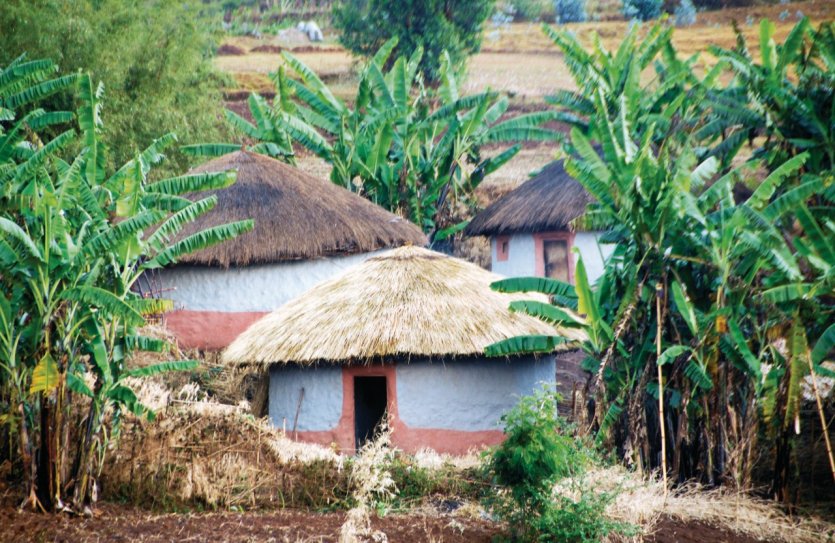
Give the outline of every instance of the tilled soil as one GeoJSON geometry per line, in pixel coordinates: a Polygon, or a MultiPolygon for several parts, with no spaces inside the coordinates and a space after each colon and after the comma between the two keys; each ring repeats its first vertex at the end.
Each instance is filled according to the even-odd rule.
{"type": "MultiPolygon", "coordinates": [[[[232,512],[177,514],[155,514],[132,507],[112,504],[101,504],[94,517],[88,518],[21,512],[7,506],[0,508],[0,543],[166,543],[171,542],[194,543],[329,543],[337,541],[346,513],[316,513],[294,510],[238,513],[232,512]]],[[[388,543],[432,542],[437,543],[488,543],[501,533],[501,527],[489,521],[455,517],[439,513],[435,515],[390,515],[373,521],[374,529],[386,533],[388,543]]],[[[654,533],[644,538],[645,543],[759,543],[759,539],[706,523],[664,517],[656,526],[654,533]]]]}
{"type": "MultiPolygon", "coordinates": [[[[99,505],[94,518],[85,518],[22,512],[6,507],[0,510],[0,542],[7,543],[49,542],[54,543],[165,543],[171,542],[252,543],[258,542],[291,543],[337,542],[345,513],[314,513],[295,510],[237,513],[232,512],[181,514],[154,514],[134,508],[111,504],[99,505]]],[[[501,530],[491,522],[457,518],[440,514],[435,516],[412,515],[390,515],[373,521],[373,528],[385,533],[390,543],[432,542],[455,543],[473,542],[488,543],[501,530]]]]}
{"type": "Polygon", "coordinates": [[[656,525],[652,534],[644,538],[644,543],[762,543],[763,540],[758,539],[746,534],[732,531],[726,528],[699,521],[683,521],[676,518],[662,517],[656,525]]]}

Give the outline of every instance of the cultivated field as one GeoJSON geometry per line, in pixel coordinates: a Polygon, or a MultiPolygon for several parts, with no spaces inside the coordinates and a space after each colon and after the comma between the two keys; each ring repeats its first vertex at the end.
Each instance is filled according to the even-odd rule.
{"type": "MultiPolygon", "coordinates": [[[[546,108],[545,97],[557,89],[572,89],[575,84],[557,48],[542,31],[540,23],[516,23],[496,28],[488,25],[480,53],[470,59],[467,80],[462,90],[471,93],[492,89],[508,93],[512,104],[510,112],[546,108]]],[[[246,37],[229,38],[226,42],[247,52],[242,55],[218,56],[215,61],[217,67],[233,76],[236,86],[226,92],[231,101],[241,100],[251,91],[267,94],[274,92],[268,74],[276,70],[282,61],[278,53],[252,52],[254,48],[270,45],[287,49],[318,73],[338,96],[346,99],[352,97],[355,91],[357,59],[339,46],[334,37],[326,32],[326,42],[314,46],[301,42],[293,32],[284,37],[265,37],[261,39],[246,37]]],[[[753,51],[758,39],[758,21],[766,16],[777,23],[776,39],[784,39],[801,14],[810,17],[814,23],[835,18],[835,1],[814,0],[805,2],[723,10],[700,13],[694,26],[675,29],[674,42],[681,54],[689,55],[704,51],[711,45],[731,47],[736,43],[731,21],[737,22],[753,51]]],[[[482,202],[486,203],[518,184],[555,157],[556,146],[528,144],[525,149],[506,166],[485,180],[480,193],[482,202]]],[[[629,23],[620,19],[564,25],[589,45],[595,32],[607,48],[615,48],[628,28],[629,23]]],[[[329,167],[314,157],[303,157],[303,166],[319,175],[327,175],[329,167]]],[[[595,2],[604,19],[617,17],[617,2],[595,2]]],[[[699,60],[707,66],[715,61],[709,53],[703,53],[699,60]]],[[[240,114],[243,108],[232,105],[240,114]]]]}

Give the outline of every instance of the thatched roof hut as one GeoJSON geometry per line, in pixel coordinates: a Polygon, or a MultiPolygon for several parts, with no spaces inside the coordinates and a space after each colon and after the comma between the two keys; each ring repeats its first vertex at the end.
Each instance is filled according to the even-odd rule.
{"type": "MultiPolygon", "coordinates": [[[[269,371],[268,412],[273,423],[303,440],[335,445],[349,452],[363,443],[386,415],[393,430],[392,444],[412,452],[427,446],[443,452],[462,453],[473,447],[500,442],[503,435],[498,425],[502,415],[524,396],[544,383],[555,383],[556,363],[554,354],[488,358],[483,353],[489,344],[519,335],[555,335],[554,328],[525,314],[510,312],[508,306],[513,299],[531,299],[531,295],[508,295],[493,291],[490,286],[498,277],[470,263],[422,248],[404,247],[375,256],[339,276],[319,284],[255,323],[231,343],[222,356],[227,364],[245,364],[269,371]]],[[[579,340],[580,332],[565,330],[564,334],[579,340]]]]}
{"type": "MultiPolygon", "coordinates": [[[[371,258],[335,278],[320,284],[258,321],[232,342],[223,355],[224,362],[235,364],[272,364],[328,362],[339,363],[365,363],[393,357],[482,355],[489,344],[520,335],[554,335],[554,328],[533,317],[507,310],[509,303],[516,299],[532,299],[530,294],[512,295],[495,292],[489,285],[500,278],[471,263],[419,247],[402,247],[371,258]]],[[[576,331],[564,331],[577,337],[576,331]]]]}
{"type": "Polygon", "coordinates": [[[465,230],[466,235],[495,236],[499,235],[568,230],[571,222],[583,214],[587,205],[594,200],[583,187],[565,171],[563,159],[547,164],[538,174],[496,201],[474,217],[465,230]]]}
{"type": "MultiPolygon", "coordinates": [[[[297,168],[263,155],[241,150],[212,160],[194,169],[194,173],[237,170],[237,181],[231,187],[214,191],[218,198],[218,204],[213,210],[189,225],[181,235],[188,235],[199,230],[233,221],[254,218],[254,230],[226,243],[219,244],[182,258],[181,263],[226,267],[272,263],[291,260],[305,260],[331,256],[364,253],[410,244],[426,245],[426,237],[416,225],[328,181],[314,177],[297,168]]],[[[205,198],[208,193],[201,193],[198,197],[205,198]]]]}
{"type": "MultiPolygon", "coordinates": [[[[316,178],[294,167],[265,156],[241,150],[210,161],[195,169],[195,173],[237,170],[237,182],[230,187],[213,191],[219,201],[214,209],[187,226],[179,236],[185,237],[199,230],[238,220],[254,219],[254,229],[234,239],[181,258],[179,263],[152,276],[163,296],[174,299],[176,310],[166,315],[166,325],[176,334],[182,346],[210,350],[220,350],[257,319],[321,281],[329,278],[381,250],[412,244],[423,245],[428,241],[418,227],[359,196],[328,181],[316,178]]],[[[206,198],[206,192],[194,197],[206,198]]]]}
{"type": "Polygon", "coordinates": [[[574,221],[582,216],[593,199],[583,186],[570,176],[565,169],[563,159],[549,164],[535,176],[500,198],[474,217],[464,232],[469,235],[482,235],[491,237],[491,270],[503,276],[542,276],[572,282],[577,258],[572,252],[576,248],[582,256],[588,277],[592,282],[602,273],[605,260],[613,248],[598,242],[601,233],[574,227],[574,221]]]}

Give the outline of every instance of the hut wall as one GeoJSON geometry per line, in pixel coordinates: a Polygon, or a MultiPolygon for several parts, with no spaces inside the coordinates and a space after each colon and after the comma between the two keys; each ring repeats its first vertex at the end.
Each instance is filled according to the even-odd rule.
{"type": "Polygon", "coordinates": [[[374,252],[353,255],[224,269],[223,268],[183,265],[159,271],[158,286],[162,296],[174,301],[175,309],[166,315],[166,325],[174,333],[182,347],[215,350],[222,349],[256,320],[317,284],[378,253],[374,252]]]}
{"type": "MultiPolygon", "coordinates": [[[[602,232],[576,232],[574,239],[574,246],[577,247],[583,259],[587,274],[590,284],[603,274],[605,261],[610,256],[614,250],[615,246],[611,244],[600,244],[598,241],[602,232]]],[[[575,266],[578,258],[574,253],[575,266]]]]}
{"type": "Polygon", "coordinates": [[[327,445],[335,444],[344,451],[354,451],[354,378],[364,376],[386,376],[389,410],[393,430],[392,441],[395,446],[412,453],[427,447],[439,452],[462,454],[473,448],[500,443],[503,437],[499,422],[502,415],[514,406],[521,396],[532,393],[543,383],[554,383],[556,367],[554,356],[505,359],[462,358],[443,361],[415,358],[406,363],[364,366],[322,367],[274,366],[270,372],[269,414],[273,424],[291,433],[301,389],[305,389],[297,423],[298,439],[327,445]]]}
{"type": "Polygon", "coordinates": [[[478,431],[499,429],[498,423],[501,416],[516,404],[520,396],[530,394],[543,382],[553,383],[555,376],[554,357],[539,358],[527,357],[512,359],[473,359],[441,361],[415,360],[397,366],[398,415],[401,421],[410,428],[478,431]]]}
{"type": "Polygon", "coordinates": [[[268,411],[270,419],[276,427],[285,428],[289,435],[292,431],[297,409],[299,414],[296,430],[302,432],[331,430],[339,424],[343,405],[343,387],[342,366],[301,367],[297,366],[273,366],[270,371],[268,411]]]}
{"type": "Polygon", "coordinates": [[[530,234],[517,234],[509,236],[507,260],[501,261],[498,258],[497,237],[491,237],[491,272],[508,277],[525,276],[532,276],[536,275],[535,263],[535,245],[533,236],[530,234]]]}
{"type": "MultiPolygon", "coordinates": [[[[537,271],[537,257],[535,236],[531,234],[513,234],[509,239],[507,259],[502,261],[498,260],[498,252],[497,237],[491,237],[491,271],[498,274],[509,277],[519,277],[540,275],[537,271]]],[[[573,238],[572,247],[577,247],[583,259],[589,280],[592,284],[603,272],[605,259],[609,257],[614,249],[614,245],[597,243],[601,232],[576,232],[573,238]]],[[[577,255],[573,253],[575,267],[578,259],[577,255]]]]}

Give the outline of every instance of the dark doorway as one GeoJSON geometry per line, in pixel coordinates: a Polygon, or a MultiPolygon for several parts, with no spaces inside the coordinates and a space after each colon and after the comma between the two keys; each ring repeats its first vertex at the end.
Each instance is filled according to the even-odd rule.
{"type": "Polygon", "coordinates": [[[385,414],[387,407],[386,377],[382,376],[372,377],[354,377],[355,442],[357,449],[374,437],[375,433],[385,414]]]}

